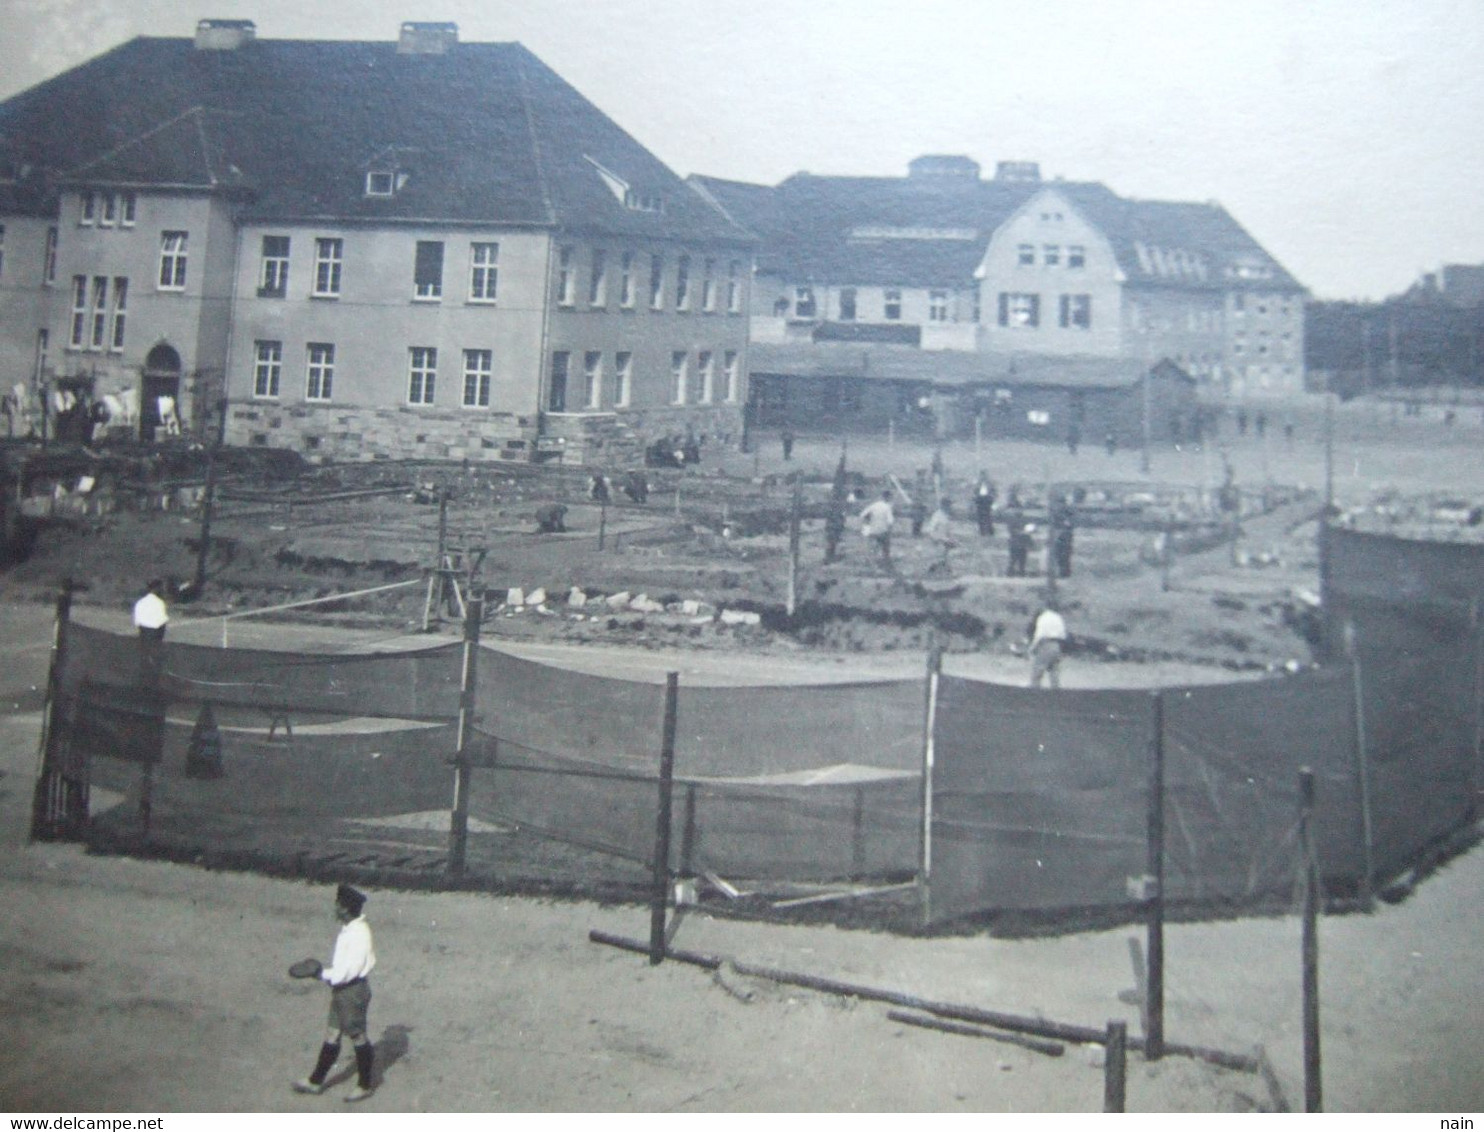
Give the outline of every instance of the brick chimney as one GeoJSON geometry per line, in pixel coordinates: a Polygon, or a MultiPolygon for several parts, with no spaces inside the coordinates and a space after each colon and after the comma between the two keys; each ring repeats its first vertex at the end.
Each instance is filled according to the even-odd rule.
{"type": "Polygon", "coordinates": [[[398,45],[398,54],[443,55],[458,42],[458,25],[451,22],[421,22],[409,21],[401,24],[398,45]]]}
{"type": "Polygon", "coordinates": [[[255,24],[252,20],[234,19],[201,19],[196,26],[194,45],[197,50],[235,50],[255,38],[255,24]]]}

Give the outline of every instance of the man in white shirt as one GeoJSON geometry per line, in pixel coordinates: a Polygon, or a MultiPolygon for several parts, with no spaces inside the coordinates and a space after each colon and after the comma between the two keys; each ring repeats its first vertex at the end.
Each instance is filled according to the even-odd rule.
{"type": "Polygon", "coordinates": [[[140,639],[162,640],[169,620],[167,606],[163,599],[164,583],[159,579],[153,579],[148,585],[146,593],[135,602],[133,609],[133,622],[139,632],[140,639]]]}
{"type": "Polygon", "coordinates": [[[1040,687],[1043,677],[1049,676],[1050,688],[1059,689],[1059,670],[1063,645],[1067,636],[1065,621],[1052,602],[1048,602],[1038,614],[1033,623],[1029,649],[1032,662],[1030,686],[1040,687]]]}
{"type": "Polygon", "coordinates": [[[884,490],[880,499],[870,504],[861,513],[862,535],[875,543],[884,564],[890,567],[890,535],[894,520],[894,513],[890,502],[891,494],[889,490],[884,490]]]}
{"type": "Polygon", "coordinates": [[[357,1084],[345,1098],[348,1103],[367,1099],[373,1092],[374,1049],[368,1033],[367,1013],[371,996],[369,976],[376,963],[371,929],[362,912],[367,896],[343,883],[337,887],[335,916],[342,926],[337,936],[331,963],[321,971],[320,978],[331,987],[331,1002],[326,1033],[314,1070],[308,1077],[294,1082],[294,1091],[315,1095],[324,1092],[326,1077],[340,1054],[342,1035],[348,1036],[354,1045],[357,1067],[357,1084]]]}

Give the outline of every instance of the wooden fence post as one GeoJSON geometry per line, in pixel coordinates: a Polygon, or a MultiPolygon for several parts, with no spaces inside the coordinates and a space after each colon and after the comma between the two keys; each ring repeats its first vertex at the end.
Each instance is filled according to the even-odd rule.
{"type": "Polygon", "coordinates": [[[1127,1026],[1124,1021],[1108,1021],[1105,1042],[1103,1112],[1108,1113],[1121,1113],[1125,1111],[1126,1101],[1127,1026]]]}
{"type": "Polygon", "coordinates": [[[1312,769],[1305,767],[1300,770],[1300,794],[1301,798],[1300,835],[1303,900],[1302,966],[1305,1112],[1322,1112],[1317,922],[1320,900],[1319,873],[1313,827],[1315,804],[1315,784],[1312,769]]]}
{"type": "Polygon", "coordinates": [[[933,796],[933,770],[935,758],[935,739],[938,695],[942,661],[942,648],[934,638],[929,645],[926,670],[921,793],[921,820],[918,879],[921,922],[925,928],[931,921],[931,892],[933,796]]]}
{"type": "Polygon", "coordinates": [[[663,961],[666,949],[666,914],[670,896],[670,871],[669,866],[673,794],[673,775],[678,709],[678,673],[673,671],[666,674],[659,784],[659,795],[652,877],[649,959],[652,966],[663,961]]]}
{"type": "Polygon", "coordinates": [[[463,876],[466,866],[469,796],[471,787],[472,771],[468,749],[472,732],[476,703],[478,649],[483,615],[483,597],[474,596],[467,604],[464,628],[464,644],[459,713],[457,728],[453,806],[451,814],[448,869],[452,876],[463,876]]]}
{"type": "Polygon", "coordinates": [[[58,695],[58,682],[65,657],[73,596],[73,580],[69,576],[63,580],[55,605],[54,633],[42,711],[42,723],[38,752],[38,773],[35,788],[30,836],[32,840],[56,837],[73,818],[69,813],[69,794],[66,781],[53,750],[61,708],[58,695]]]}
{"type": "Polygon", "coordinates": [[[1147,869],[1150,891],[1146,893],[1147,941],[1146,1018],[1145,1053],[1147,1061],[1158,1061],[1164,1054],[1164,859],[1165,855],[1164,808],[1165,779],[1164,756],[1164,704],[1162,692],[1157,691],[1152,694],[1152,718],[1150,744],[1147,856],[1147,869]]]}

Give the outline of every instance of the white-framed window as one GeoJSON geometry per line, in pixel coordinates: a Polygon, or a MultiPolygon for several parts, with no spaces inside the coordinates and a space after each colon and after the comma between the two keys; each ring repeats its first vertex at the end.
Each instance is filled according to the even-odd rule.
{"type": "Polygon", "coordinates": [[[1040,294],[999,292],[999,301],[998,322],[1000,326],[1012,328],[1035,328],[1039,326],[1040,294]]]}
{"type": "Polygon", "coordinates": [[[1070,245],[1067,249],[1067,268],[1072,269],[1080,269],[1085,267],[1086,259],[1086,251],[1084,246],[1078,245],[1070,245]]]}
{"type": "Polygon", "coordinates": [[[812,288],[805,286],[795,287],[794,304],[795,315],[800,318],[814,318],[816,311],[816,302],[812,288]]]}
{"type": "Polygon", "coordinates": [[[650,306],[652,310],[662,310],[664,305],[664,261],[661,255],[655,254],[650,256],[650,306]]]}
{"type": "Polygon", "coordinates": [[[684,351],[673,351],[672,355],[671,368],[671,404],[684,405],[687,399],[688,371],[688,353],[684,351]]]}
{"type": "Polygon", "coordinates": [[[313,297],[338,297],[341,292],[344,243],[341,238],[315,238],[315,268],[313,297]]]}
{"type": "Polygon", "coordinates": [[[91,317],[91,330],[89,348],[93,350],[100,350],[104,348],[107,338],[107,327],[109,291],[109,281],[107,277],[99,276],[93,278],[91,317]]]}
{"type": "Polygon", "coordinates": [[[584,378],[584,389],[583,404],[586,409],[596,409],[600,407],[602,391],[602,353],[598,351],[587,351],[584,356],[583,374],[584,378]]]}
{"type": "Polygon", "coordinates": [[[554,351],[552,357],[547,403],[547,409],[551,412],[566,412],[567,392],[571,364],[570,351],[554,351]]]}
{"type": "Polygon", "coordinates": [[[883,315],[887,321],[899,321],[902,316],[902,292],[897,289],[889,289],[884,292],[883,315]]]}
{"type": "Polygon", "coordinates": [[[438,352],[435,347],[420,346],[409,348],[409,366],[408,403],[414,405],[432,405],[435,399],[436,377],[438,352]]]}
{"type": "Polygon", "coordinates": [[[676,290],[676,310],[685,311],[689,309],[690,303],[690,257],[686,255],[681,255],[678,260],[676,290]]]}
{"type": "Polygon", "coordinates": [[[441,300],[443,275],[444,245],[442,241],[417,241],[415,248],[414,277],[414,297],[419,300],[441,300]]]}
{"type": "Polygon", "coordinates": [[[185,289],[187,265],[188,233],[183,231],[164,231],[162,235],[158,285],[161,290],[179,291],[185,289]]]}
{"type": "Polygon", "coordinates": [[[96,219],[97,209],[97,201],[96,194],[91,191],[81,193],[79,221],[79,225],[93,225],[96,219]]]}
{"type": "Polygon", "coordinates": [[[1036,263],[1035,248],[1033,244],[1023,243],[1018,245],[1017,250],[1017,264],[1023,266],[1030,266],[1036,263]]]}
{"type": "Polygon", "coordinates": [[[600,308],[606,306],[607,270],[605,249],[595,247],[591,254],[588,302],[589,307],[600,308]]]}
{"type": "Polygon", "coordinates": [[[561,246],[558,250],[557,303],[563,306],[573,306],[575,293],[575,278],[573,262],[574,250],[571,246],[561,246]]]}
{"type": "Polygon", "coordinates": [[[697,371],[699,379],[699,392],[698,403],[707,404],[712,402],[714,394],[714,356],[712,351],[708,350],[698,351],[697,360],[697,371]]]}
{"type": "Polygon", "coordinates": [[[702,290],[702,299],[701,306],[703,311],[712,313],[715,309],[715,283],[713,276],[715,269],[715,263],[713,259],[708,258],[703,261],[702,290]]]}
{"type": "Polygon", "coordinates": [[[498,242],[476,242],[471,244],[470,257],[470,281],[469,298],[471,302],[493,302],[497,300],[499,247],[498,242]]]}
{"type": "Polygon", "coordinates": [[[281,235],[263,235],[261,243],[261,268],[258,293],[260,297],[285,297],[287,293],[290,259],[291,237],[281,235]]]}
{"type": "Polygon", "coordinates": [[[47,229],[45,240],[43,266],[43,283],[48,286],[54,285],[56,280],[57,262],[59,239],[59,230],[56,226],[52,226],[47,229]]]}
{"type": "Polygon", "coordinates": [[[625,252],[621,254],[620,265],[620,279],[619,300],[621,309],[632,309],[635,302],[634,275],[634,267],[635,257],[633,252],[625,252]]]}
{"type": "Polygon", "coordinates": [[[1060,296],[1059,325],[1064,328],[1090,329],[1092,319],[1091,296],[1087,294],[1064,294],[1060,296]]]}
{"type": "Polygon", "coordinates": [[[108,349],[113,352],[120,352],[124,349],[127,317],[128,290],[129,284],[127,277],[115,277],[113,281],[111,324],[109,335],[108,349]]]}
{"type": "Polygon", "coordinates": [[[487,349],[465,349],[463,356],[463,384],[462,405],[467,408],[489,408],[491,401],[492,371],[492,351],[487,349]]]}
{"type": "Polygon", "coordinates": [[[1056,244],[1045,244],[1042,249],[1042,261],[1045,266],[1058,266],[1061,262],[1061,246],[1056,244]]]}
{"type": "Polygon", "coordinates": [[[741,298],[742,294],[741,281],[741,265],[739,260],[730,260],[728,266],[727,289],[727,309],[729,313],[739,313],[741,309],[741,298]]]}
{"type": "Polygon", "coordinates": [[[69,341],[69,347],[77,349],[82,348],[86,342],[88,287],[87,276],[77,274],[73,279],[73,294],[69,341]]]}
{"type": "Polygon", "coordinates": [[[98,215],[98,226],[103,227],[112,227],[117,223],[118,215],[118,200],[116,194],[109,192],[100,195],[100,207],[98,215]]]}
{"type": "Polygon", "coordinates": [[[929,295],[929,305],[928,316],[930,321],[943,322],[948,321],[949,296],[947,290],[930,290],[929,295]]]}
{"type": "Polygon", "coordinates": [[[255,398],[276,399],[280,396],[282,369],[282,342],[277,340],[256,340],[254,351],[254,381],[253,394],[255,398]]]}
{"type": "Polygon", "coordinates": [[[377,170],[368,172],[366,176],[365,195],[369,197],[390,197],[394,195],[396,185],[394,172],[390,171],[377,170]]]}
{"type": "Polygon", "coordinates": [[[729,403],[735,403],[739,397],[740,356],[737,351],[728,350],[724,353],[723,368],[723,399],[729,403]]]}
{"type": "Polygon", "coordinates": [[[306,382],[306,401],[331,401],[335,362],[335,345],[326,343],[309,343],[307,347],[306,382]]]}
{"type": "Polygon", "coordinates": [[[853,287],[845,287],[840,289],[838,296],[838,316],[841,321],[854,321],[857,317],[857,290],[853,287]]]}
{"type": "Polygon", "coordinates": [[[631,351],[620,351],[615,354],[614,365],[614,404],[618,407],[626,407],[630,404],[632,389],[632,368],[633,356],[631,351]]]}
{"type": "Polygon", "coordinates": [[[137,206],[137,198],[135,192],[123,192],[120,197],[119,220],[120,227],[132,227],[136,224],[137,206]]]}

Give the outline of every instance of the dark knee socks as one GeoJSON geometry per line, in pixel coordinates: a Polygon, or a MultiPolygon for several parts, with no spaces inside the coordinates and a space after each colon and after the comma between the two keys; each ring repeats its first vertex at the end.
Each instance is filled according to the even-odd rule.
{"type": "Polygon", "coordinates": [[[309,1078],[310,1082],[317,1085],[323,1084],[325,1078],[339,1056],[341,1044],[337,1041],[322,1044],[315,1067],[309,1078]]]}
{"type": "Polygon", "coordinates": [[[363,1089],[370,1089],[372,1085],[372,1077],[374,1062],[374,1047],[368,1040],[366,1043],[354,1046],[357,1064],[358,1084],[363,1089]]]}

